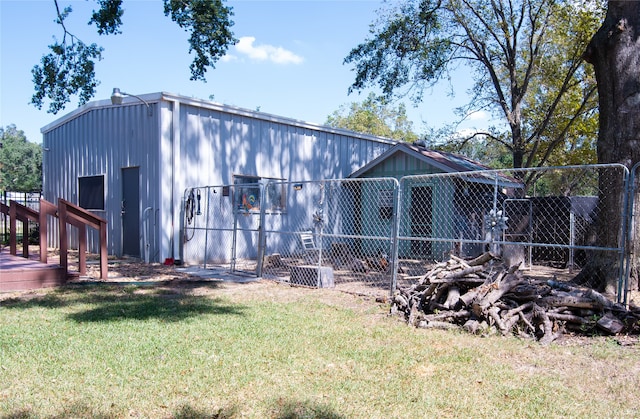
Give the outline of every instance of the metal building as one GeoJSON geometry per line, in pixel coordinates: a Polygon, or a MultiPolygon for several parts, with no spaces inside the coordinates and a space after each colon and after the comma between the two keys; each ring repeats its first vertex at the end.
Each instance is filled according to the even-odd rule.
{"type": "Polygon", "coordinates": [[[162,261],[180,254],[181,205],[184,192],[189,187],[253,182],[262,179],[281,179],[285,181],[301,181],[344,178],[396,144],[391,140],[328,127],[163,92],[140,95],[122,95],[114,88],[114,99],[90,102],[42,128],[43,138],[43,194],[45,199],[55,202],[60,197],[93,211],[108,221],[108,253],[120,256],[149,257],[149,261],[162,261]]]}

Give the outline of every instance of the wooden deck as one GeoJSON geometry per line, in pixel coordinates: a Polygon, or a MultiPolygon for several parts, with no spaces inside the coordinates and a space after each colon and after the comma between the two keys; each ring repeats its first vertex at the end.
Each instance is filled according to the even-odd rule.
{"type": "Polygon", "coordinates": [[[67,273],[65,269],[59,265],[50,263],[48,264],[42,263],[35,259],[29,259],[17,256],[12,256],[7,249],[0,250],[0,292],[19,291],[58,286],[64,284],[67,280],[67,273]]]}

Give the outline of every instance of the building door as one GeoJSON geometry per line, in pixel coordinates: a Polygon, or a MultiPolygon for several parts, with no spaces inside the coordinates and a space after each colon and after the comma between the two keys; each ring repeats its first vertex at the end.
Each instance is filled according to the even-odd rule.
{"type": "MultiPolygon", "coordinates": [[[[418,186],[411,188],[411,203],[410,207],[411,225],[411,237],[422,237],[432,239],[432,186],[418,186]]],[[[411,254],[415,257],[422,257],[431,255],[432,251],[432,241],[418,240],[411,240],[411,254]]]]}
{"type": "Polygon", "coordinates": [[[122,168],[122,200],[121,204],[122,224],[122,254],[140,258],[140,249],[141,245],[140,234],[140,207],[139,184],[139,167],[130,167],[128,168],[122,168]]]}

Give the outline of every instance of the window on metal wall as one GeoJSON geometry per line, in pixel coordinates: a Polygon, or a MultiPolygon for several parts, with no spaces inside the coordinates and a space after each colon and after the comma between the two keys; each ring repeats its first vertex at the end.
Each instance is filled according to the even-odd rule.
{"type": "Polygon", "coordinates": [[[96,176],[78,177],[78,205],[84,209],[93,210],[104,210],[105,206],[104,193],[104,175],[100,175],[96,176]]]}
{"type": "Polygon", "coordinates": [[[394,197],[394,189],[384,189],[379,191],[378,200],[379,215],[381,219],[391,219],[393,215],[394,197]]]}
{"type": "Polygon", "coordinates": [[[280,179],[257,177],[259,176],[235,175],[234,178],[235,189],[234,200],[235,208],[240,211],[255,212],[259,212],[262,204],[268,205],[265,210],[269,212],[284,212],[286,209],[286,197],[284,184],[275,184],[271,183],[267,185],[265,191],[266,197],[261,196],[260,183],[265,183],[271,180],[279,181],[280,179]],[[266,202],[262,201],[266,198],[266,202]]]}

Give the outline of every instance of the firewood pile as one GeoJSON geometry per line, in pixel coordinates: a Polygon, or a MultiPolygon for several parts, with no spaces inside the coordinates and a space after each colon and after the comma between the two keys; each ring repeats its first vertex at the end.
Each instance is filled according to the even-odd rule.
{"type": "Polygon", "coordinates": [[[474,334],[484,334],[496,331],[505,335],[511,334],[535,338],[543,344],[548,344],[560,337],[566,331],[584,334],[605,333],[610,334],[637,333],[640,322],[640,314],[628,310],[622,305],[614,303],[593,289],[573,286],[566,282],[555,280],[543,280],[524,277],[517,266],[508,267],[491,253],[486,253],[475,259],[469,261],[453,256],[447,261],[436,265],[409,287],[397,289],[392,300],[392,312],[403,315],[408,323],[419,328],[461,328],[474,334]]]}

